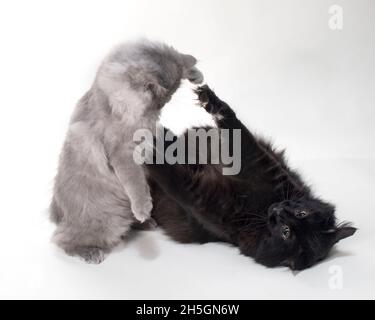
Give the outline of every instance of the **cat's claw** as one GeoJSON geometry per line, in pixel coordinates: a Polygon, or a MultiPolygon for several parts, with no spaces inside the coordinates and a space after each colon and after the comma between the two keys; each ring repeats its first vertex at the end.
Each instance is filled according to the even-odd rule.
{"type": "Polygon", "coordinates": [[[207,112],[211,114],[215,114],[218,113],[218,109],[217,111],[218,106],[215,99],[216,97],[212,90],[210,89],[208,85],[204,85],[195,89],[194,92],[197,94],[199,103],[207,112]]]}
{"type": "Polygon", "coordinates": [[[199,87],[194,90],[198,97],[199,102],[202,107],[209,113],[215,116],[217,120],[221,120],[224,118],[231,118],[235,117],[235,113],[225,102],[220,100],[210,88],[207,84],[199,87]]]}
{"type": "Polygon", "coordinates": [[[211,95],[212,97],[212,92],[208,85],[204,85],[195,89],[195,93],[197,94],[199,102],[200,102],[203,107],[206,107],[210,101],[211,95]]]}

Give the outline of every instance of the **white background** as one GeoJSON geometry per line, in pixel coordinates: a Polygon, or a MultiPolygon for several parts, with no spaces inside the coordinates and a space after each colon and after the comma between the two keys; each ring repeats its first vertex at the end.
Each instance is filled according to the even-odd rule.
{"type": "MultiPolygon", "coordinates": [[[[266,1],[235,0],[81,1],[14,1],[0,2],[0,146],[0,298],[135,298],[139,299],[204,298],[242,299],[263,298],[375,298],[374,165],[375,27],[375,2],[362,0],[302,0],[266,1]],[[229,102],[243,121],[252,129],[272,139],[279,147],[285,147],[292,166],[299,169],[320,195],[337,204],[339,219],[353,221],[359,230],[355,236],[341,242],[327,260],[306,271],[294,273],[284,268],[268,269],[239,254],[237,249],[224,244],[180,245],[170,240],[159,231],[141,233],[111,255],[100,265],[87,265],[77,259],[66,256],[49,241],[54,227],[48,220],[47,211],[60,151],[70,116],[76,102],[90,86],[100,61],[113,44],[143,36],[168,42],[181,51],[195,55],[209,85],[213,87],[221,98],[229,102]],[[328,9],[335,3],[344,8],[344,29],[339,31],[328,28],[328,9]],[[338,266],[342,280],[342,290],[332,290],[333,276],[338,266]]],[[[207,123],[208,117],[193,103],[193,96],[188,86],[183,86],[163,112],[163,122],[176,131],[195,123],[207,123]]]]}

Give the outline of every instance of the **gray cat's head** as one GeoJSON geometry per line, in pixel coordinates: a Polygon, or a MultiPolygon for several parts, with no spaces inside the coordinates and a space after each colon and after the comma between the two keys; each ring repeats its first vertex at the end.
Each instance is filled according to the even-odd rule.
{"type": "Polygon", "coordinates": [[[187,79],[193,83],[198,84],[203,82],[203,75],[195,66],[197,62],[196,58],[191,55],[180,53],[173,48],[164,44],[148,42],[143,42],[140,47],[139,56],[143,61],[143,65],[147,73],[152,75],[152,81],[145,80],[147,88],[153,92],[156,96],[169,100],[179,86],[182,79],[187,79]]]}
{"type": "Polygon", "coordinates": [[[195,66],[197,61],[193,56],[180,53],[173,48],[162,43],[143,40],[138,42],[127,43],[119,46],[108,55],[99,70],[96,82],[101,90],[107,95],[110,101],[113,106],[122,106],[126,105],[129,107],[115,107],[116,111],[130,113],[129,106],[132,106],[131,109],[137,108],[136,112],[140,117],[146,110],[158,112],[170,99],[179,86],[182,79],[188,79],[192,82],[197,84],[203,82],[203,75],[195,66]]]}

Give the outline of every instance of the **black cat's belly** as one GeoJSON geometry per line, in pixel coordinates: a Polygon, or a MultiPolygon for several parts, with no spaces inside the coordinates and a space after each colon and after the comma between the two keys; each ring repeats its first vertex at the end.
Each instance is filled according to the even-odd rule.
{"type": "Polygon", "coordinates": [[[160,227],[164,230],[166,234],[174,240],[181,243],[199,243],[201,244],[209,242],[221,242],[220,238],[204,228],[201,224],[172,198],[167,195],[157,184],[151,182],[151,193],[153,200],[153,205],[152,216],[160,227]]]}
{"type": "MultiPolygon", "coordinates": [[[[199,243],[223,241],[236,245],[242,254],[252,257],[258,262],[268,267],[285,266],[299,270],[307,268],[326,257],[333,245],[337,242],[354,234],[356,229],[347,224],[337,224],[334,206],[314,196],[299,174],[288,167],[282,152],[278,152],[267,142],[253,135],[237,118],[234,112],[224,101],[220,100],[208,86],[202,86],[196,92],[203,107],[212,114],[219,130],[226,129],[232,130],[239,129],[241,133],[241,153],[234,155],[241,160],[240,172],[231,176],[223,175],[219,166],[211,164],[200,165],[178,164],[149,164],[145,166],[149,179],[154,203],[153,217],[169,236],[182,243],[199,243]]],[[[232,136],[229,140],[229,145],[233,145],[232,136]]]]}
{"type": "MultiPolygon", "coordinates": [[[[259,208],[266,208],[274,202],[267,194],[262,195],[252,192],[251,188],[237,177],[224,177],[210,166],[206,165],[199,173],[188,171],[193,183],[186,186],[190,193],[195,195],[194,205],[188,208],[184,207],[184,201],[180,201],[173,197],[171,190],[161,188],[158,183],[163,184],[160,180],[160,176],[151,173],[152,179],[149,180],[153,202],[152,216],[167,235],[177,242],[186,243],[226,242],[239,247],[244,254],[253,256],[258,239],[257,235],[253,231],[259,231],[266,226],[267,212],[259,208]],[[216,217],[214,219],[205,217],[212,215],[216,217]],[[255,211],[259,213],[253,215],[248,214],[255,211]],[[219,185],[226,186],[220,189],[219,185]]],[[[176,192],[183,198],[188,195],[185,191],[176,192]]],[[[164,176],[178,175],[172,172],[163,172],[164,176]]],[[[170,184],[173,192],[179,188],[174,184],[170,184]]],[[[167,170],[173,166],[164,165],[167,170]]],[[[182,178],[179,182],[183,185],[182,178]]]]}

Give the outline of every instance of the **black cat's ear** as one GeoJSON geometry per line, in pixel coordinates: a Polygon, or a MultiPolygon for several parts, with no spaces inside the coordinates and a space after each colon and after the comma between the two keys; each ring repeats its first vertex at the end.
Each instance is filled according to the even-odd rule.
{"type": "Polygon", "coordinates": [[[197,61],[197,60],[194,56],[186,54],[182,54],[183,63],[185,67],[189,69],[190,68],[191,68],[196,65],[197,61]]]}
{"type": "Polygon", "coordinates": [[[331,239],[332,243],[335,243],[346,238],[351,236],[356,232],[357,228],[353,227],[348,223],[344,223],[340,225],[339,225],[335,228],[324,231],[322,231],[322,234],[325,234],[331,239]]]}
{"type": "Polygon", "coordinates": [[[353,227],[347,225],[343,225],[338,227],[333,234],[333,238],[334,242],[335,243],[346,238],[351,236],[355,233],[357,229],[353,227]]]}

